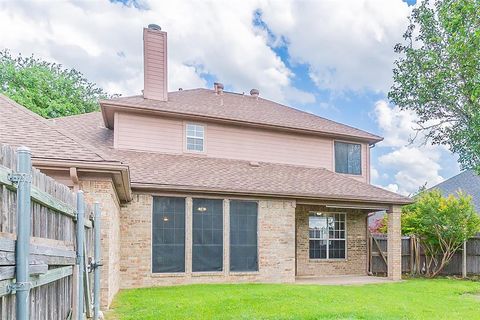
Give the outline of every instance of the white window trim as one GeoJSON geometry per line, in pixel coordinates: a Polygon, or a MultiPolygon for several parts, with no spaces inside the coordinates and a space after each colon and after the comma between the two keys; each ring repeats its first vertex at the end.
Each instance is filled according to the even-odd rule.
{"type": "Polygon", "coordinates": [[[364,143],[359,142],[355,141],[342,140],[334,139],[332,142],[332,147],[333,151],[332,156],[332,160],[333,166],[332,171],[338,174],[354,177],[361,177],[365,176],[365,174],[363,168],[364,161],[366,161],[367,160],[363,158],[364,152],[364,143]],[[345,143],[350,144],[355,144],[360,145],[360,174],[341,173],[337,172],[336,171],[335,147],[335,142],[345,143]]]}
{"type": "MultiPolygon", "coordinates": [[[[309,260],[318,261],[324,261],[347,260],[348,254],[348,248],[347,243],[348,238],[347,223],[347,214],[344,212],[328,212],[314,211],[310,211],[309,213],[308,220],[308,224],[311,216],[315,216],[316,213],[320,212],[328,216],[331,215],[340,214],[344,216],[344,220],[345,226],[344,230],[345,234],[345,238],[344,239],[336,238],[330,238],[329,232],[327,232],[327,237],[326,239],[327,243],[326,258],[310,258],[310,245],[308,247],[308,254],[309,260]],[[330,258],[329,255],[328,241],[330,241],[331,240],[343,240],[345,243],[345,257],[343,258],[330,258]]],[[[310,236],[309,227],[308,230],[309,235],[308,233],[309,244],[311,239],[312,240],[322,240],[324,239],[315,238],[311,238],[310,236]]]]}
{"type": "Polygon", "coordinates": [[[183,124],[183,153],[200,154],[206,154],[207,146],[207,125],[203,123],[184,121],[183,124]],[[190,138],[203,139],[203,149],[202,151],[194,150],[188,150],[187,145],[187,138],[190,138]],[[189,125],[193,125],[202,126],[204,134],[203,133],[203,138],[194,137],[188,136],[187,131],[187,126],[189,125]]]}

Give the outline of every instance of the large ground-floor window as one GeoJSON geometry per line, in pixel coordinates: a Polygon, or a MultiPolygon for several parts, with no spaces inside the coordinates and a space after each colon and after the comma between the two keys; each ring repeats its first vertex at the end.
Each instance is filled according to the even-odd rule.
{"type": "Polygon", "coordinates": [[[185,198],[165,197],[153,197],[152,235],[152,272],[156,273],[175,272],[185,272],[185,198]]]}
{"type": "Polygon", "coordinates": [[[247,201],[236,201],[232,200],[230,203],[230,271],[258,271],[257,224],[258,206],[257,202],[247,201]]]}
{"type": "Polygon", "coordinates": [[[193,228],[192,267],[192,272],[213,271],[222,271],[223,267],[223,200],[219,199],[193,199],[193,228]]]}
{"type": "Polygon", "coordinates": [[[312,212],[309,218],[309,255],[310,259],[344,259],[346,256],[346,217],[345,213],[334,213],[312,212]]]}

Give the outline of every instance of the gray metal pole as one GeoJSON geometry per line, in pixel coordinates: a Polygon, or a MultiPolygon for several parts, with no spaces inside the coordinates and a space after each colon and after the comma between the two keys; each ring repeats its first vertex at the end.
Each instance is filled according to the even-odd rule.
{"type": "Polygon", "coordinates": [[[101,222],[100,224],[101,217],[100,205],[97,201],[94,205],[95,220],[94,221],[94,261],[95,265],[94,272],[94,320],[99,319],[100,303],[100,270],[101,248],[101,222]]]}
{"type": "Polygon", "coordinates": [[[16,318],[19,320],[27,320],[29,317],[29,293],[30,289],[29,276],[29,247],[30,233],[31,183],[31,153],[29,148],[23,147],[17,148],[17,173],[12,176],[18,184],[17,189],[17,230],[16,253],[16,281],[15,285],[16,295],[16,318]]]}
{"type": "Polygon", "coordinates": [[[85,208],[84,195],[83,191],[78,191],[77,194],[77,259],[77,271],[78,269],[77,286],[76,290],[77,292],[77,319],[82,320],[84,319],[83,315],[84,311],[84,252],[84,227],[85,208]]]}

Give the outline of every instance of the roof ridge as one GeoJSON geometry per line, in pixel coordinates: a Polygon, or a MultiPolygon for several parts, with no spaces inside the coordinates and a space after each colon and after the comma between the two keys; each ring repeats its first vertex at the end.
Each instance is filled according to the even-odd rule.
{"type": "Polygon", "coordinates": [[[12,99],[0,93],[0,99],[4,100],[9,104],[14,107],[28,116],[32,117],[41,122],[49,128],[55,131],[76,143],[83,147],[91,152],[96,155],[104,161],[117,161],[119,160],[108,159],[104,154],[99,152],[89,145],[80,140],[76,135],[68,133],[62,129],[58,128],[51,124],[49,120],[44,118],[25,107],[16,102],[12,99]]]}

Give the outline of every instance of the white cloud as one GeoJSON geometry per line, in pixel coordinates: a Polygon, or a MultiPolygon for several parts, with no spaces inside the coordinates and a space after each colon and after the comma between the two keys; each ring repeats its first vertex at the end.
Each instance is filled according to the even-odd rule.
{"type": "Polygon", "coordinates": [[[402,147],[380,157],[379,161],[383,166],[392,168],[396,172],[394,176],[399,192],[404,194],[413,193],[418,190],[419,187],[425,184],[429,187],[433,186],[443,181],[443,177],[439,173],[441,167],[439,163],[440,161],[440,152],[431,147],[427,147],[423,149],[412,147],[402,147]]]}
{"type": "Polygon", "coordinates": [[[254,87],[260,89],[261,95],[282,102],[312,103],[316,97],[292,86],[292,72],[268,45],[269,39],[252,24],[254,13],[260,5],[260,0],[253,0],[225,3],[213,1],[158,1],[142,2],[143,10],[104,0],[92,2],[64,1],[1,2],[0,7],[0,27],[3,31],[0,38],[0,48],[10,48],[14,53],[31,54],[75,68],[112,93],[139,94],[143,86],[142,28],[150,23],[157,23],[168,32],[169,58],[169,90],[206,86],[204,74],[208,74],[234,90],[247,92],[254,87]]]}
{"type": "Polygon", "coordinates": [[[407,18],[411,10],[406,3],[400,0],[303,1],[269,1],[263,8],[263,19],[275,35],[284,37],[289,45],[289,52],[294,62],[309,64],[311,77],[320,89],[347,90],[361,90],[368,89],[378,91],[385,91],[389,88],[391,83],[393,63],[395,56],[393,49],[394,45],[402,40],[401,36],[405,30],[408,23],[407,18]]]}
{"type": "MultiPolygon", "coordinates": [[[[442,169],[442,156],[448,152],[444,146],[434,146],[429,143],[424,144],[410,143],[410,138],[414,136],[415,132],[415,123],[416,117],[415,113],[408,111],[403,111],[395,106],[389,106],[386,101],[380,100],[375,104],[374,111],[375,119],[384,136],[384,140],[378,144],[378,148],[388,148],[388,152],[377,159],[382,166],[382,169],[393,172],[394,182],[389,184],[386,189],[392,190],[396,189],[398,193],[409,194],[416,192],[418,188],[426,183],[428,187],[434,186],[444,180],[440,173],[442,169]]],[[[419,135],[418,140],[423,141],[424,137],[419,135]]]]}
{"type": "Polygon", "coordinates": [[[410,140],[414,135],[415,121],[417,117],[415,113],[411,111],[406,111],[400,110],[398,106],[390,107],[386,101],[381,100],[376,102],[374,107],[375,119],[384,136],[384,139],[381,143],[382,146],[389,147],[400,147],[409,144],[410,140]]]}

